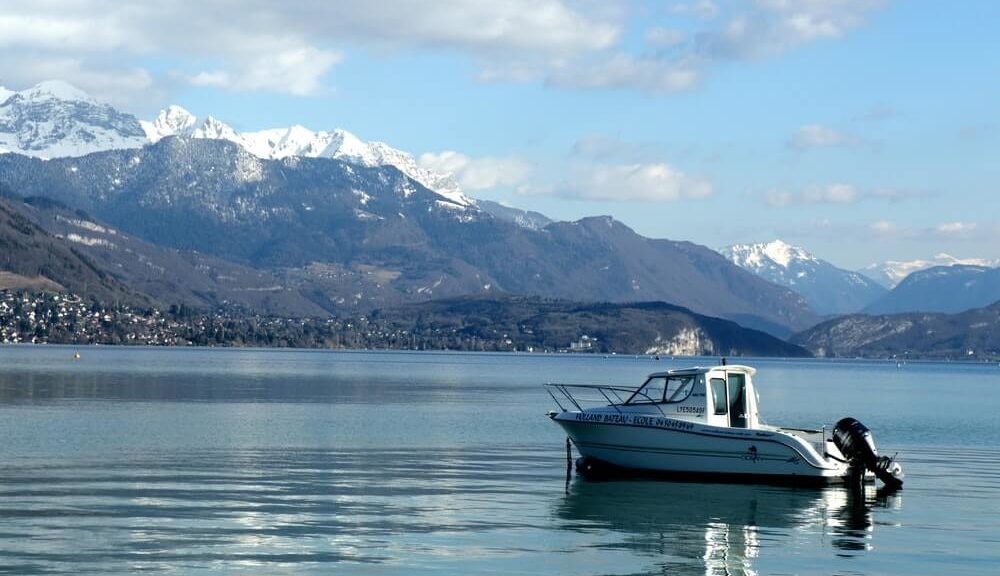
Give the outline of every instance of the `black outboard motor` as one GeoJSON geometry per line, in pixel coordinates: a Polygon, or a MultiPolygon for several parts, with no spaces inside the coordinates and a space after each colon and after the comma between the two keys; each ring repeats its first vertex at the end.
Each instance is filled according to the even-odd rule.
{"type": "Polygon", "coordinates": [[[902,467],[890,458],[878,455],[870,430],[858,420],[848,417],[840,420],[836,425],[833,431],[833,439],[834,443],[844,456],[852,468],[852,476],[858,480],[862,477],[865,469],[870,470],[880,479],[887,488],[896,489],[902,487],[902,467]]]}

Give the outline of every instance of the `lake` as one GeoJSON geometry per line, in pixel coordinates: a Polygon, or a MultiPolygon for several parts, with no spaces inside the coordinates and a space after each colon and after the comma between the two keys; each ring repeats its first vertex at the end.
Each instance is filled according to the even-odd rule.
{"type": "Polygon", "coordinates": [[[598,482],[566,477],[565,437],[544,414],[555,405],[541,386],[542,382],[639,384],[651,371],[716,363],[718,359],[655,360],[645,357],[340,351],[4,346],[0,356],[0,573],[21,574],[205,574],[727,574],[995,574],[1000,562],[1000,366],[993,364],[742,359],[757,368],[762,417],[773,424],[814,426],[853,415],[870,427],[881,452],[899,455],[907,482],[900,492],[852,498],[841,488],[814,489],[629,480],[598,482]]]}

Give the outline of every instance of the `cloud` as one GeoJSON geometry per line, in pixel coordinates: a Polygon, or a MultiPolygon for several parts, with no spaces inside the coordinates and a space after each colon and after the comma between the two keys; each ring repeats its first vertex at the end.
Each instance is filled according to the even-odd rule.
{"type": "Polygon", "coordinates": [[[688,90],[698,85],[699,72],[686,62],[656,57],[637,56],[622,52],[591,62],[584,66],[563,67],[554,70],[546,81],[551,86],[594,89],[632,88],[656,95],[668,94],[688,90]]]}
{"type": "Polygon", "coordinates": [[[789,140],[788,145],[793,148],[802,150],[813,148],[847,146],[854,146],[861,143],[861,139],[855,136],[818,124],[808,124],[800,127],[789,140]]]}
{"type": "Polygon", "coordinates": [[[898,240],[910,239],[928,242],[953,241],[975,241],[979,242],[994,241],[1000,238],[1000,224],[996,224],[992,227],[974,222],[953,221],[945,222],[930,226],[904,226],[888,220],[879,220],[868,225],[867,231],[873,238],[898,240]]]}
{"type": "Polygon", "coordinates": [[[860,197],[858,190],[853,185],[838,183],[823,185],[811,185],[804,188],[799,192],[795,193],[786,191],[775,190],[769,191],[765,194],[765,200],[767,204],[773,207],[826,204],[850,204],[856,202],[860,197]]]}
{"type": "Polygon", "coordinates": [[[934,227],[934,231],[941,236],[958,238],[972,236],[976,231],[979,226],[975,223],[955,221],[938,224],[934,227]]]}
{"type": "Polygon", "coordinates": [[[698,38],[698,49],[705,56],[716,59],[735,59],[760,58],[776,55],[796,46],[820,40],[839,39],[849,32],[865,24],[868,13],[883,7],[887,0],[756,0],[751,10],[733,16],[720,27],[703,31],[698,38]]]}
{"type": "Polygon", "coordinates": [[[712,195],[713,187],[708,181],[688,175],[665,163],[591,164],[577,166],[572,180],[553,185],[537,186],[523,186],[517,191],[523,195],[547,195],[586,200],[640,201],[675,201],[683,199],[703,199],[712,195]]]}
{"type": "Polygon", "coordinates": [[[680,3],[676,4],[671,7],[671,12],[678,15],[698,18],[708,20],[712,19],[719,15],[720,10],[717,4],[711,0],[695,0],[688,3],[680,3]]]}
{"type": "Polygon", "coordinates": [[[280,51],[276,53],[259,55],[239,60],[230,71],[224,70],[203,71],[190,77],[190,83],[197,86],[214,86],[230,90],[245,91],[271,91],[303,96],[318,94],[323,90],[322,80],[331,68],[342,60],[342,55],[336,52],[318,50],[308,47],[300,47],[280,51]]]}
{"type": "Polygon", "coordinates": [[[868,230],[873,233],[880,236],[891,236],[897,234],[900,229],[898,225],[893,222],[886,220],[878,220],[868,225],[868,230]]]}
{"type": "Polygon", "coordinates": [[[458,53],[476,65],[480,81],[543,82],[551,86],[597,90],[628,89],[657,96],[695,89],[717,61],[777,54],[798,44],[839,37],[864,24],[869,13],[883,5],[881,0],[758,0],[748,5],[719,5],[709,0],[684,1],[660,12],[666,19],[637,23],[646,43],[636,47],[624,40],[630,11],[620,3],[571,2],[567,0],[439,1],[386,0],[382,2],[302,0],[283,4],[267,0],[179,0],[157,3],[108,0],[48,0],[44,2],[6,2],[0,10],[0,82],[20,89],[56,76],[44,71],[65,70],[60,76],[101,98],[119,102],[127,100],[155,107],[149,96],[191,85],[242,91],[264,91],[303,96],[326,93],[337,65],[357,50],[384,57],[417,51],[458,53]],[[696,19],[675,27],[669,18],[696,19]],[[74,73],[67,61],[76,61],[79,72],[74,73]],[[123,73],[129,78],[124,83],[114,80],[123,73]]]}
{"type": "Polygon", "coordinates": [[[441,174],[452,174],[464,190],[486,190],[504,186],[516,185],[522,183],[530,173],[533,167],[527,162],[514,156],[473,158],[455,151],[446,151],[439,153],[424,153],[417,160],[421,167],[441,174]]]}
{"type": "MultiPolygon", "coordinates": [[[[386,54],[401,50],[458,51],[486,65],[491,63],[533,61],[546,68],[589,51],[610,49],[622,33],[622,23],[605,10],[591,15],[561,0],[513,0],[489,3],[472,0],[454,0],[426,3],[398,0],[375,3],[358,1],[274,3],[268,0],[246,0],[235,6],[230,0],[178,0],[167,3],[133,3],[108,0],[52,0],[42,3],[5,3],[0,10],[0,82],[19,89],[56,76],[40,72],[62,67],[52,64],[74,59],[87,74],[63,74],[59,76],[102,98],[119,101],[128,96],[114,91],[112,78],[125,69],[162,85],[189,84],[245,91],[266,91],[299,95],[322,94],[330,72],[343,58],[347,45],[386,54]],[[166,62],[171,71],[154,73],[149,63],[153,60],[161,70],[166,62]]],[[[131,97],[138,100],[149,96],[136,87],[131,97]]]]}

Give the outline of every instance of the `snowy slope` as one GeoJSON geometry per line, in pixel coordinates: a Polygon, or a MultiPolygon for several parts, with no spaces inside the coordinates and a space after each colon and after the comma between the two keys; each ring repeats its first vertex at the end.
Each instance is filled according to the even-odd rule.
{"type": "Polygon", "coordinates": [[[229,140],[242,146],[257,157],[268,159],[280,159],[293,156],[331,158],[367,167],[392,166],[458,206],[467,207],[474,205],[474,201],[463,195],[457,182],[452,175],[435,173],[419,167],[411,154],[393,148],[382,142],[366,142],[346,130],[314,131],[300,125],[290,127],[241,133],[211,117],[199,122],[192,114],[176,105],[160,112],[155,120],[141,123],[149,139],[153,142],[170,135],[229,140]]]}
{"type": "Polygon", "coordinates": [[[141,121],[94,99],[80,90],[62,81],[47,81],[17,93],[0,87],[0,153],[13,152],[42,158],[77,157],[103,150],[139,148],[168,136],[229,140],[240,145],[259,158],[280,159],[295,156],[331,158],[367,167],[392,166],[443,197],[447,206],[465,208],[475,207],[475,202],[464,195],[453,175],[431,172],[418,166],[412,155],[379,142],[367,142],[342,129],[316,132],[302,126],[241,133],[211,115],[201,120],[180,106],[171,106],[161,112],[151,121],[141,121]]]}
{"type": "Polygon", "coordinates": [[[1000,267],[1000,259],[993,260],[983,259],[960,259],[945,253],[939,253],[929,260],[920,259],[909,261],[888,261],[880,263],[874,263],[864,268],[860,272],[873,279],[888,288],[893,288],[912,273],[938,266],[948,266],[961,265],[991,267],[1000,267]]]}
{"type": "Polygon", "coordinates": [[[821,314],[839,314],[856,312],[885,293],[885,289],[861,274],[841,269],[811,254],[802,248],[790,245],[780,240],[764,243],[736,245],[724,248],[720,252],[735,264],[756,274],[769,281],[790,288],[799,293],[814,310],[821,314]]]}
{"type": "Polygon", "coordinates": [[[27,155],[45,158],[82,156],[96,151],[140,147],[148,143],[144,131],[135,117],[98,102],[80,90],[64,82],[46,81],[23,91],[11,93],[5,90],[0,96],[0,149],[27,155]]]}

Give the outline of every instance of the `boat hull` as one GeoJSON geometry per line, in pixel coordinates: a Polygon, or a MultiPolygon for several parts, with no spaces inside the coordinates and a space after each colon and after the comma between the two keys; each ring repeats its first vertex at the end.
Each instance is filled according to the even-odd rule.
{"type": "MultiPolygon", "coordinates": [[[[602,464],[617,468],[687,477],[709,478],[721,480],[816,484],[842,482],[848,471],[848,466],[823,457],[807,443],[793,436],[774,431],[714,427],[687,421],[644,415],[591,414],[576,412],[565,412],[552,417],[567,433],[581,455],[595,464],[602,464]]],[[[607,466],[590,466],[603,469],[607,466]]]]}

